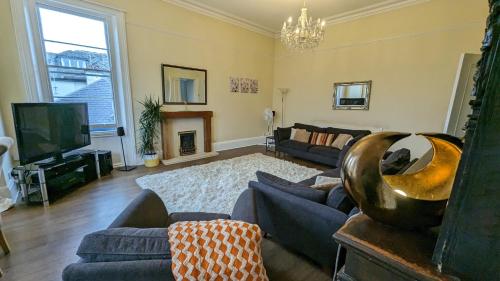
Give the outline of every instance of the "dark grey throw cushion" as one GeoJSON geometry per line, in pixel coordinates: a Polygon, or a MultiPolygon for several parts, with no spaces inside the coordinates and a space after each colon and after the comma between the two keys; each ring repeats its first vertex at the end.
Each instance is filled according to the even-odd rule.
{"type": "Polygon", "coordinates": [[[128,228],[112,228],[96,232],[86,235],[83,239],[76,254],[86,262],[104,262],[121,261],[148,260],[171,259],[170,246],[168,241],[167,228],[148,228],[144,229],[128,228]]]}
{"type": "Polygon", "coordinates": [[[328,206],[336,209],[345,213],[345,214],[349,214],[349,213],[355,206],[347,194],[343,187],[343,185],[340,185],[330,191],[327,198],[326,203],[328,206]]]}
{"type": "Polygon", "coordinates": [[[287,193],[292,194],[305,199],[320,203],[324,203],[326,199],[326,192],[321,190],[316,190],[305,185],[298,183],[294,183],[287,180],[262,171],[257,171],[256,175],[259,182],[266,185],[280,190],[287,193]]]}
{"type": "Polygon", "coordinates": [[[283,128],[278,127],[277,129],[278,139],[280,141],[286,140],[290,139],[291,133],[291,127],[283,128]]]}

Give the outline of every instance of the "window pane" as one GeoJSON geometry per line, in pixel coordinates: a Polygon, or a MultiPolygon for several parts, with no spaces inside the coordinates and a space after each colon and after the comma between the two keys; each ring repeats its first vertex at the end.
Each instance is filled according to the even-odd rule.
{"type": "Polygon", "coordinates": [[[39,10],[43,35],[44,39],[88,46],[107,49],[107,45],[105,23],[102,21],[57,11],[40,7],[39,10]]]}
{"type": "Polygon", "coordinates": [[[85,68],[97,70],[103,70],[110,71],[110,65],[107,51],[103,50],[78,46],[67,44],[49,42],[45,42],[46,59],[48,66],[60,66],[80,68],[85,68]],[[85,67],[78,67],[81,66],[85,65],[85,67]]]}
{"type": "Polygon", "coordinates": [[[110,62],[107,41],[107,31],[105,22],[91,17],[87,17],[50,9],[40,5],[39,10],[43,38],[42,39],[45,49],[45,55],[52,94],[54,102],[84,102],[88,104],[90,125],[93,131],[100,131],[113,130],[116,124],[116,113],[110,62]]]}
{"type": "Polygon", "coordinates": [[[88,104],[89,116],[89,123],[94,126],[116,124],[115,116],[115,112],[113,94],[111,80],[109,76],[93,76],[84,74],[80,74],[64,69],[50,68],[49,73],[51,85],[55,102],[84,102],[88,104]]]}

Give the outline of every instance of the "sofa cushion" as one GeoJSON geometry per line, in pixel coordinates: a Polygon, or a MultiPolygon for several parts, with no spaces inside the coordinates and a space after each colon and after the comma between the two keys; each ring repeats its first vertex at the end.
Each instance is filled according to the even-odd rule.
{"type": "Polygon", "coordinates": [[[317,154],[319,154],[334,158],[338,158],[339,154],[340,154],[340,150],[336,148],[323,146],[313,146],[309,148],[309,152],[317,154]]]}
{"type": "Polygon", "coordinates": [[[257,171],[256,174],[258,181],[259,182],[268,186],[293,195],[316,202],[321,203],[325,203],[327,193],[325,191],[313,189],[305,185],[291,182],[287,180],[262,171],[257,171]]]}
{"type": "Polygon", "coordinates": [[[331,190],[327,196],[326,205],[348,214],[352,209],[355,206],[349,197],[344,189],[343,185],[339,185],[339,186],[331,190]]]}
{"type": "Polygon", "coordinates": [[[169,215],[169,223],[173,223],[181,221],[204,221],[220,219],[230,219],[230,215],[226,214],[218,213],[194,212],[177,212],[169,215]]]}
{"type": "Polygon", "coordinates": [[[278,127],[277,130],[278,138],[280,141],[285,140],[286,140],[290,139],[291,133],[291,127],[283,128],[278,127]]]}
{"type": "Polygon", "coordinates": [[[303,151],[307,152],[309,148],[313,146],[312,144],[302,142],[291,140],[285,140],[281,142],[280,143],[281,146],[285,146],[296,150],[303,151]]]}
{"type": "Polygon", "coordinates": [[[383,174],[388,175],[394,175],[400,173],[403,168],[405,168],[410,161],[410,150],[404,148],[396,151],[390,154],[386,159],[382,161],[381,166],[381,170],[383,174]]]}
{"type": "Polygon", "coordinates": [[[311,135],[311,132],[308,131],[304,129],[297,129],[293,128],[292,127],[291,132],[290,140],[292,140],[304,143],[308,143],[311,135]]]}
{"type": "Polygon", "coordinates": [[[317,132],[312,132],[309,143],[315,145],[316,145],[316,143],[318,139],[319,133],[317,132]]]}
{"type": "Polygon", "coordinates": [[[132,228],[126,227],[124,228],[111,228],[88,234],[84,237],[76,254],[86,262],[105,262],[122,261],[167,259],[171,258],[170,251],[170,245],[168,241],[167,228],[132,228]]]}
{"type": "MultiPolygon", "coordinates": [[[[328,135],[330,134],[324,133],[318,133],[318,136],[315,143],[313,144],[318,145],[320,145],[325,146],[327,141],[328,135]]],[[[333,137],[332,138],[333,140],[333,137]]]]}
{"type": "Polygon", "coordinates": [[[327,137],[324,145],[327,146],[331,146],[332,142],[333,143],[335,136],[335,134],[328,134],[327,132],[327,137]]]}
{"type": "Polygon", "coordinates": [[[332,144],[331,146],[340,150],[342,150],[347,143],[353,139],[353,136],[349,134],[339,134],[335,139],[332,144]]]}

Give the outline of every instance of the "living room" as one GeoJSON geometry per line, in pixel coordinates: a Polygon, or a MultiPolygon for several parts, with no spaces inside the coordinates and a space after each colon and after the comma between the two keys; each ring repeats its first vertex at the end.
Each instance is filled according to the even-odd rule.
{"type": "MultiPolygon", "coordinates": [[[[445,241],[460,241],[453,230],[463,217],[455,206],[470,197],[457,193],[453,179],[463,172],[466,157],[452,157],[450,146],[470,155],[466,134],[474,107],[472,91],[481,91],[475,81],[495,72],[475,75],[481,55],[489,50],[484,47],[485,27],[495,21],[497,1],[475,0],[312,0],[308,1],[116,0],[0,0],[0,146],[4,147],[0,180],[1,229],[4,255],[0,257],[0,266],[5,280],[159,280],[164,273],[166,280],[183,280],[176,270],[171,238],[165,234],[161,248],[146,250],[135,260],[84,256],[84,245],[106,244],[109,250],[116,241],[84,243],[96,233],[132,228],[147,232],[150,227],[172,230],[172,222],[241,221],[258,226],[263,236],[261,261],[269,280],[346,280],[355,264],[345,240],[331,237],[361,208],[363,216],[386,223],[409,235],[426,237],[417,227],[419,213],[413,210],[415,224],[410,228],[406,220],[387,221],[355,198],[353,181],[364,179],[354,173],[374,162],[376,173],[384,184],[405,182],[409,189],[394,189],[411,197],[418,181],[426,188],[433,183],[418,180],[418,173],[433,167],[453,169],[445,180],[448,194],[440,199],[449,200],[443,221],[444,204],[433,221],[434,240],[419,267],[401,269],[414,280],[452,277],[465,280],[495,280],[488,270],[471,278],[471,272],[498,265],[498,260],[472,262],[470,267],[459,270],[459,253],[442,249],[443,261],[437,263],[438,247],[445,241]],[[70,186],[70,176],[52,184],[49,170],[56,166],[65,173],[83,171],[86,180],[54,196],[53,185],[70,186]],[[43,146],[28,130],[41,126],[66,141],[43,146]],[[312,32],[297,40],[303,8],[312,19],[302,26],[312,32]],[[329,197],[338,201],[339,216],[322,210],[329,197]],[[438,163],[437,151],[448,152],[448,158],[438,163]],[[301,190],[292,197],[289,190],[299,183],[301,190]],[[343,96],[347,91],[359,92],[355,97],[343,96]],[[48,126],[44,120],[59,120],[48,126]],[[300,219],[289,215],[295,209],[300,219]]],[[[403,265],[382,259],[388,274],[403,265]]],[[[372,186],[378,179],[371,177],[361,188],[372,186]]],[[[498,229],[494,228],[484,237],[498,237],[498,229]]],[[[119,249],[125,256],[138,249],[119,249]]],[[[359,271],[370,276],[368,265],[359,271]]],[[[489,242],[478,240],[478,250],[489,242]]],[[[233,277],[226,280],[247,280],[233,277]]]]}

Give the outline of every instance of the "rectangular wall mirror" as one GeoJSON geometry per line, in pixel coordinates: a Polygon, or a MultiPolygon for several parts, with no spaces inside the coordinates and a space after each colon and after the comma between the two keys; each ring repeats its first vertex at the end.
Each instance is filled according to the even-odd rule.
{"type": "Polygon", "coordinates": [[[182,104],[207,105],[207,71],[203,69],[199,69],[179,66],[162,64],[162,70],[163,104],[182,104]]]}
{"type": "Polygon", "coordinates": [[[334,84],[333,105],[333,109],[344,109],[351,110],[355,109],[362,110],[369,110],[369,103],[371,87],[372,81],[361,81],[359,82],[348,82],[336,83],[334,84]]]}

